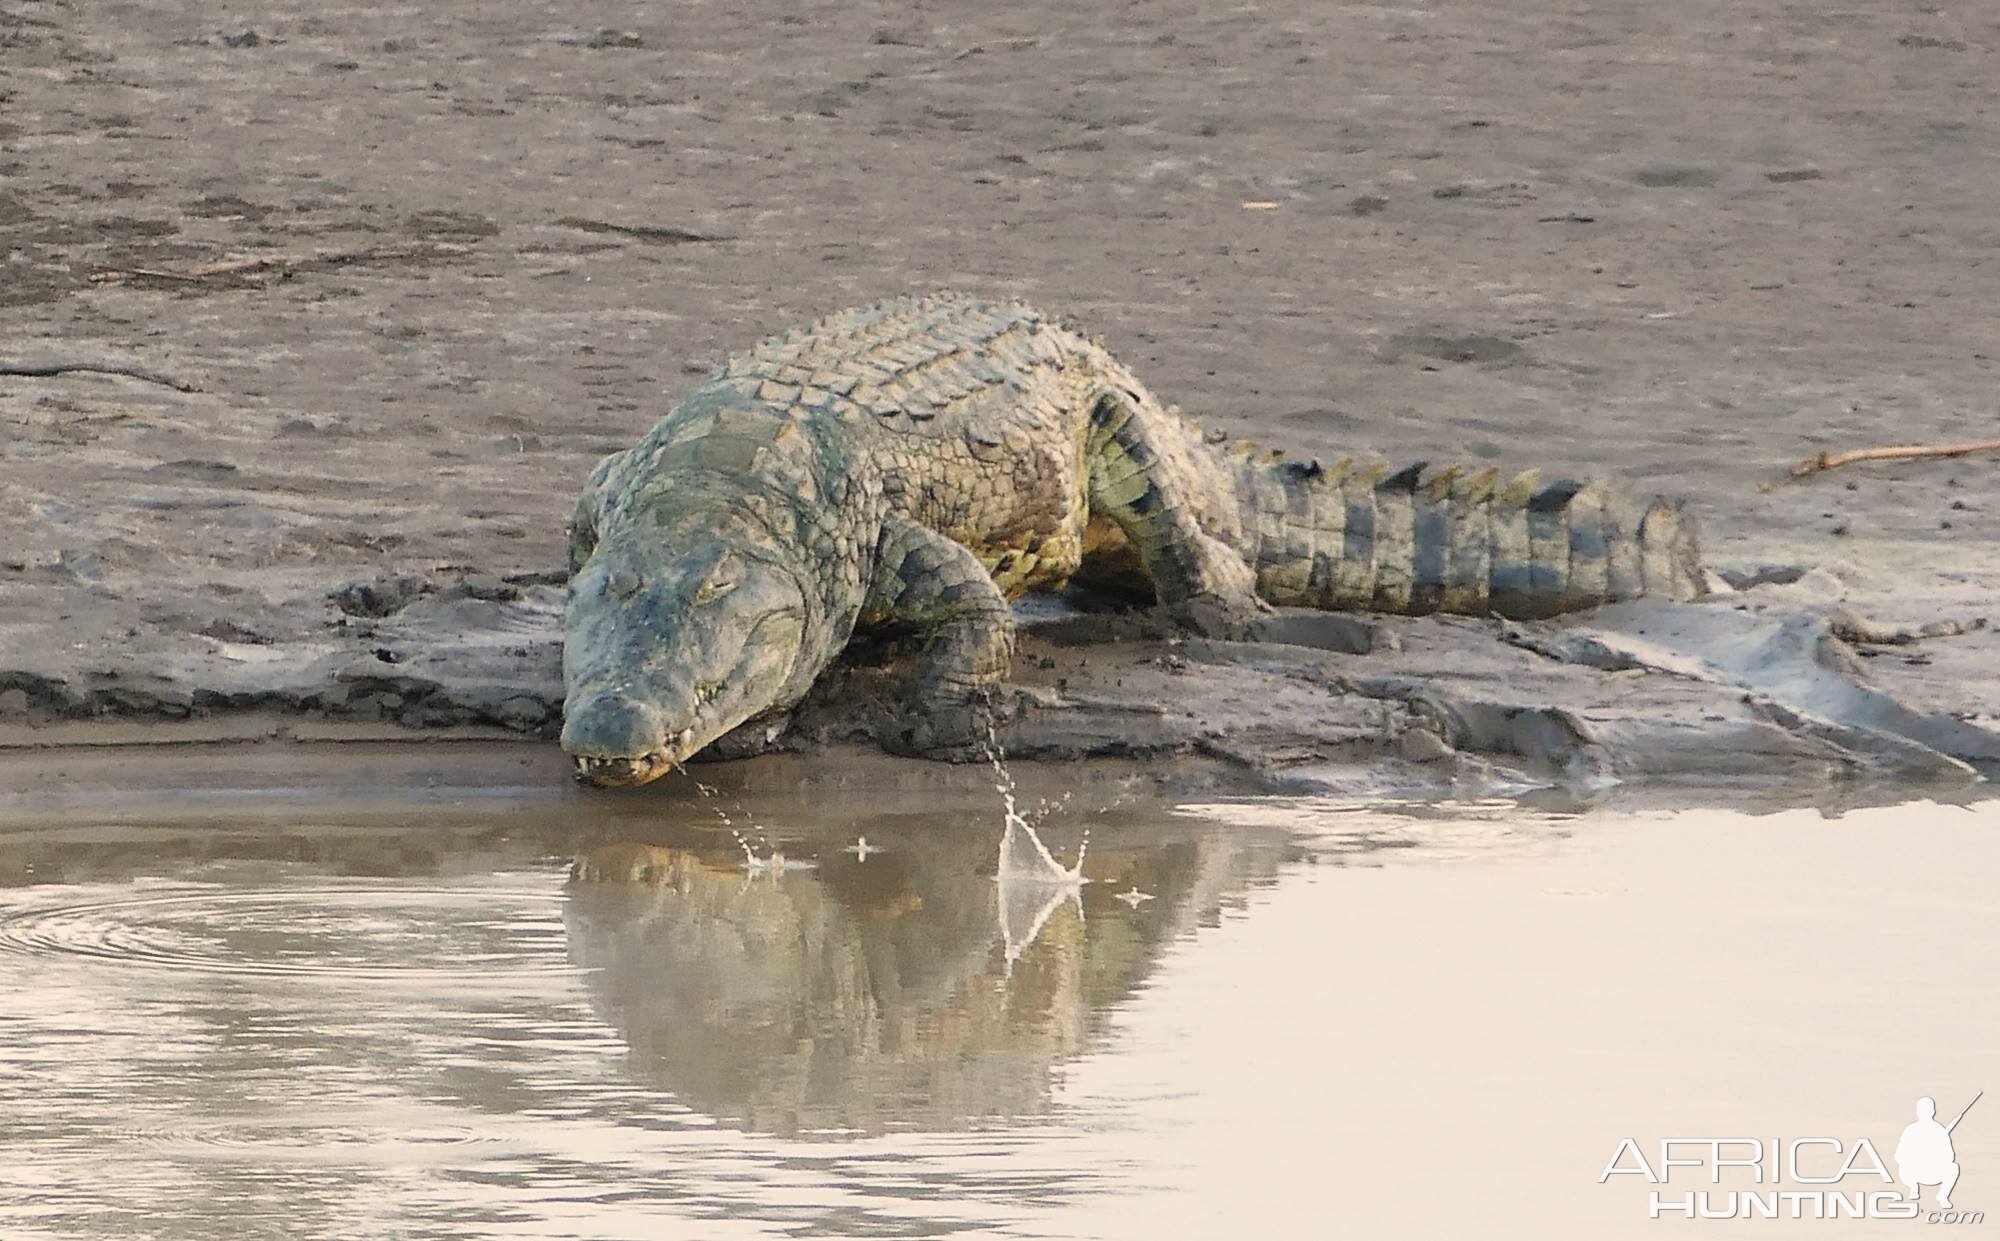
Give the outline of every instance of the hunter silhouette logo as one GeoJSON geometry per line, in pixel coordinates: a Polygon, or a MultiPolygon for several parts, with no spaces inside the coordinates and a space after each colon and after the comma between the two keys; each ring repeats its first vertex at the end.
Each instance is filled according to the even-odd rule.
{"type": "Polygon", "coordinates": [[[1905,1127],[1895,1150],[1898,1178],[1907,1188],[1912,1203],[1919,1200],[1922,1186],[1937,1185],[1936,1206],[1949,1211],[1953,1207],[1949,1197],[1961,1174],[1950,1135],[1983,1094],[1981,1090],[1948,1126],[1936,1122],[1936,1104],[1929,1096],[1920,1098],[1916,1105],[1916,1121],[1905,1127]]]}
{"type": "Polygon", "coordinates": [[[1951,1200],[1961,1175],[1952,1136],[1984,1092],[1974,1095],[1948,1124],[1938,1121],[1936,1102],[1928,1096],[1916,1100],[1914,1121],[1904,1127],[1894,1149],[1895,1176],[1870,1138],[1673,1137],[1659,1139],[1655,1162],[1633,1138],[1622,1139],[1597,1181],[1601,1184],[1617,1176],[1638,1176],[1650,1184],[1650,1218],[1719,1219],[1756,1218],[1825,1219],[1855,1218],[1921,1219],[1929,1223],[1983,1223],[1985,1212],[1957,1210],[1951,1200]],[[1668,1190],[1678,1171],[1682,1183],[1697,1179],[1715,1188],[1668,1190]],[[1935,1187],[1934,1206],[1927,1210],[1920,1199],[1925,1188],[1935,1187]]]}

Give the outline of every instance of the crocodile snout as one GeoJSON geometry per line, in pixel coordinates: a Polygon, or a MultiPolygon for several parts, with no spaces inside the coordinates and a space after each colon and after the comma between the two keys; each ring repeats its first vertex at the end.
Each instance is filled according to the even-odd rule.
{"type": "Polygon", "coordinates": [[[560,742],[575,762],[578,779],[594,784],[615,785],[641,784],[658,777],[674,763],[686,757],[695,737],[692,725],[669,734],[665,715],[651,704],[616,692],[602,692],[588,696],[567,711],[560,742]]]}
{"type": "Polygon", "coordinates": [[[575,703],[566,710],[562,739],[563,748],[572,754],[607,758],[634,757],[663,748],[667,736],[666,723],[661,711],[647,703],[615,692],[599,692],[575,703]]]}

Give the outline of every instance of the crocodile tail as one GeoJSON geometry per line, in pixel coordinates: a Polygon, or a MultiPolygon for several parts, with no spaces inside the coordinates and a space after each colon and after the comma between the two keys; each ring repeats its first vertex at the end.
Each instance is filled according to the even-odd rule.
{"type": "Polygon", "coordinates": [[[1533,470],[1503,481],[1496,470],[1430,469],[1421,462],[1400,469],[1345,461],[1332,466],[1273,459],[1257,462],[1239,454],[1237,477],[1260,595],[1272,603],[1335,610],[1371,610],[1414,615],[1440,612],[1533,619],[1642,595],[1686,601],[1706,593],[1694,519],[1677,503],[1659,498],[1642,504],[1598,483],[1541,482],[1533,470]]]}

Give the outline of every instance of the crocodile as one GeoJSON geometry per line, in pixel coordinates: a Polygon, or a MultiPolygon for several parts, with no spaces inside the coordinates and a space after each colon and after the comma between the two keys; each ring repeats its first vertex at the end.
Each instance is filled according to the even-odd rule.
{"type": "Polygon", "coordinates": [[[645,784],[705,747],[774,739],[788,714],[862,627],[899,626],[921,637],[912,686],[890,748],[948,758],[976,758],[1015,645],[1010,598],[1074,581],[1137,587],[1188,614],[1239,616],[1267,606],[1536,618],[1642,595],[1686,600],[1704,593],[1695,524],[1675,500],[1636,501],[1602,485],[1448,466],[1295,460],[1222,435],[1162,404],[1096,340],[1025,305],[944,293],[844,309],[729,358],[632,447],[597,463],[570,522],[563,745],[587,784],[645,784]]]}

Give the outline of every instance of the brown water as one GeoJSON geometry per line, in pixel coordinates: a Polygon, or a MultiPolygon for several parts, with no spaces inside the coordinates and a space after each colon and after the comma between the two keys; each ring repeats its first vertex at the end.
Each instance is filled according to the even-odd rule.
{"type": "MultiPolygon", "coordinates": [[[[14,765],[0,818],[0,1238],[1005,1236],[1010,1237],[1597,1237],[1709,1231],[1870,1237],[1912,1223],[1651,1221],[1638,1177],[1597,1181],[1622,1137],[1868,1135],[1887,1155],[1918,1094],[1936,1095],[1944,1114],[2000,1080],[1994,991],[2000,802],[1824,812],[1540,811],[1498,801],[1432,806],[1157,793],[1147,781],[1060,772],[1025,775],[1019,802],[1060,865],[1090,832],[1081,886],[996,875],[1003,815],[991,783],[973,772],[832,776],[781,765],[632,796],[588,796],[504,759],[471,766],[434,754],[375,766],[195,755],[164,767],[87,754],[14,765]]],[[[1960,1209],[2000,1208],[2000,1105],[1987,1099],[1956,1129],[1960,1209]]]]}

